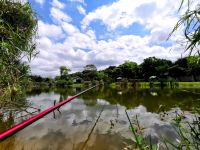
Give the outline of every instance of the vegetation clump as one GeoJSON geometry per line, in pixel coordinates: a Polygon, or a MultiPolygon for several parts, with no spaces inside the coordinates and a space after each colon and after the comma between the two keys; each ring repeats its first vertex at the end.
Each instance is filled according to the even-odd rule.
{"type": "Polygon", "coordinates": [[[35,42],[34,40],[37,28],[37,18],[35,13],[32,9],[29,3],[22,3],[18,1],[10,0],[0,0],[0,70],[1,74],[0,79],[0,91],[1,97],[8,99],[15,97],[15,95],[22,91],[22,83],[24,88],[24,86],[27,80],[27,76],[29,71],[29,67],[24,60],[30,61],[37,53],[35,49],[35,42]]]}
{"type": "Polygon", "coordinates": [[[170,35],[171,36],[180,28],[181,30],[182,26],[184,29],[185,43],[183,43],[186,47],[186,51],[189,51],[190,56],[192,53],[195,54],[200,55],[200,51],[199,51],[198,47],[200,43],[200,4],[198,4],[192,9],[191,5],[196,1],[186,0],[181,0],[181,4],[179,10],[180,11],[186,4],[187,8],[184,14],[182,15],[177,23],[174,28],[170,35]]]}

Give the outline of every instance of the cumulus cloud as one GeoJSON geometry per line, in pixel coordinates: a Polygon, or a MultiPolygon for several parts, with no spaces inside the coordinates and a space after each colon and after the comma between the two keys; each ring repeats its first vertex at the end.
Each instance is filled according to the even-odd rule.
{"type": "MultiPolygon", "coordinates": [[[[86,64],[95,64],[99,69],[103,69],[111,65],[118,65],[122,63],[126,60],[134,61],[140,64],[146,57],[156,56],[156,57],[174,60],[180,57],[180,53],[182,52],[182,48],[174,42],[182,36],[180,33],[171,39],[172,44],[169,46],[163,46],[159,44],[165,41],[178,18],[175,12],[178,8],[178,4],[172,0],[161,0],[163,1],[151,0],[148,1],[144,0],[137,1],[127,0],[119,0],[108,5],[104,5],[86,14],[85,9],[80,5],[76,6],[80,13],[85,15],[85,16],[81,23],[82,28],[80,28],[72,22],[72,18],[64,11],[64,4],[63,4],[57,0],[53,0],[51,4],[50,15],[55,24],[39,21],[39,37],[37,40],[37,48],[40,53],[30,64],[33,74],[38,74],[44,76],[55,76],[59,74],[59,68],[61,65],[65,65],[71,68],[73,72],[76,71],[81,71],[86,64]],[[126,35],[116,36],[112,38],[98,40],[96,33],[97,29],[91,29],[90,24],[97,19],[106,26],[108,30],[107,34],[111,34],[117,32],[118,28],[127,28],[135,23],[139,23],[146,29],[150,31],[150,35],[148,32],[145,36],[135,35],[126,35]],[[60,38],[63,40],[58,41],[60,38]]],[[[70,0],[70,1],[83,3],[83,0],[70,0]]]]}
{"type": "Polygon", "coordinates": [[[72,2],[76,2],[80,3],[85,4],[84,0],[68,0],[72,2]]]}
{"type": "Polygon", "coordinates": [[[45,2],[45,0],[34,0],[35,2],[41,5],[43,5],[45,2]]]}
{"type": "Polygon", "coordinates": [[[77,10],[78,10],[80,14],[85,15],[86,14],[86,10],[80,5],[78,7],[77,5],[77,10]]]}
{"type": "Polygon", "coordinates": [[[103,22],[109,30],[114,30],[118,28],[119,27],[123,27],[127,28],[128,27],[134,23],[139,23],[146,26],[146,28],[151,29],[155,27],[171,27],[176,23],[177,19],[176,15],[172,15],[178,8],[178,3],[171,0],[165,0],[161,1],[153,0],[146,1],[146,0],[135,1],[129,0],[120,0],[115,2],[110,5],[106,5],[102,6],[91,12],[86,15],[82,22],[83,28],[85,28],[90,25],[91,21],[99,20],[103,22]]]}
{"type": "Polygon", "coordinates": [[[79,29],[72,25],[72,24],[65,22],[63,24],[62,22],[62,27],[65,32],[69,35],[71,35],[75,33],[79,32],[79,29]]]}
{"type": "Polygon", "coordinates": [[[51,4],[52,6],[59,9],[63,9],[65,6],[65,4],[57,0],[53,0],[51,4]]]}
{"type": "Polygon", "coordinates": [[[50,14],[53,19],[56,23],[67,22],[71,22],[72,20],[72,18],[65,13],[59,9],[55,7],[52,7],[50,11],[50,14]]]}
{"type": "Polygon", "coordinates": [[[63,37],[64,35],[61,27],[57,25],[53,24],[44,23],[43,21],[39,20],[38,22],[38,26],[39,32],[38,30],[39,37],[49,37],[57,39],[63,37]]]}
{"type": "Polygon", "coordinates": [[[122,36],[114,40],[105,40],[97,41],[94,36],[94,31],[87,31],[86,33],[82,33],[77,29],[74,34],[70,34],[63,43],[58,43],[54,42],[48,38],[45,37],[38,39],[39,44],[38,45],[38,49],[40,52],[39,56],[31,63],[32,72],[45,76],[49,75],[54,76],[59,74],[59,68],[61,65],[65,65],[69,67],[74,71],[81,71],[86,64],[94,63],[99,69],[103,69],[111,65],[118,65],[122,63],[126,60],[136,61],[137,63],[141,63],[146,57],[155,56],[161,58],[165,58],[174,60],[181,54],[177,51],[173,51],[172,50],[170,54],[170,48],[166,48],[159,46],[149,46],[150,38],[149,36],[143,37],[132,35],[128,35],[122,36]],[[85,51],[86,48],[90,51],[85,51]]]}

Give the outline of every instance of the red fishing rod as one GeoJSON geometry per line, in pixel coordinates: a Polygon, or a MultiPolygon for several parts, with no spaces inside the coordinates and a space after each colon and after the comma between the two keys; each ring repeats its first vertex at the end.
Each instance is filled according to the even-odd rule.
{"type": "Polygon", "coordinates": [[[0,141],[5,139],[11,136],[20,131],[31,124],[43,117],[50,113],[51,112],[59,108],[63,105],[78,97],[80,95],[100,85],[96,85],[79,93],[75,95],[70,97],[63,101],[59,103],[54,106],[47,109],[34,116],[33,116],[27,120],[23,121],[23,122],[18,124],[7,130],[1,133],[0,134],[0,141]]]}

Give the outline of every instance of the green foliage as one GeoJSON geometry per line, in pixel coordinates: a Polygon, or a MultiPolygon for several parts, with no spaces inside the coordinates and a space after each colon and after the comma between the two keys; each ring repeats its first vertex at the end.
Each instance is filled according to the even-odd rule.
{"type": "Polygon", "coordinates": [[[180,141],[179,144],[175,145],[168,141],[167,141],[173,148],[178,149],[189,149],[187,150],[194,149],[199,149],[200,141],[200,118],[196,116],[194,120],[192,122],[184,121],[185,116],[182,114],[180,114],[176,113],[176,117],[174,119],[176,125],[178,129],[177,128],[177,132],[179,136],[180,141]]]}
{"type": "Polygon", "coordinates": [[[62,87],[63,88],[69,86],[73,84],[73,81],[70,75],[69,74],[69,73],[71,70],[65,66],[61,66],[60,69],[60,76],[58,76],[55,78],[55,82],[57,87],[62,87]]]}
{"type": "Polygon", "coordinates": [[[73,84],[73,81],[71,80],[67,80],[61,79],[56,81],[56,86],[59,87],[64,87],[62,88],[69,86],[73,84]]]}
{"type": "Polygon", "coordinates": [[[92,83],[92,85],[98,85],[99,83],[99,81],[95,80],[93,80],[92,83]]]}
{"type": "Polygon", "coordinates": [[[126,62],[119,66],[120,70],[121,68],[121,73],[122,77],[130,79],[131,78],[135,78],[137,75],[138,67],[137,63],[129,61],[124,61],[126,62]]]}
{"type": "Polygon", "coordinates": [[[99,82],[100,80],[105,81],[108,77],[109,76],[102,71],[98,71],[96,74],[96,78],[99,82]]]}
{"type": "Polygon", "coordinates": [[[142,74],[142,75],[146,80],[149,79],[150,76],[154,76],[161,77],[166,73],[168,72],[168,69],[171,65],[172,67],[172,62],[168,60],[156,58],[154,57],[149,57],[148,59],[147,57],[141,65],[140,68],[140,74],[142,74]]]}
{"type": "Polygon", "coordinates": [[[37,27],[37,20],[36,15],[33,11],[29,3],[25,3],[23,4],[19,2],[10,0],[0,0],[0,70],[1,74],[0,79],[0,87],[4,89],[4,93],[8,88],[9,90],[8,94],[16,90],[16,86],[19,90],[23,80],[24,81],[27,77],[29,70],[28,64],[22,63],[22,58],[26,57],[29,60],[36,55],[34,39],[37,27]]]}
{"type": "MultiPolygon", "coordinates": [[[[163,141],[163,148],[166,149],[182,150],[183,149],[191,150],[195,149],[199,149],[200,141],[200,118],[196,116],[194,120],[192,122],[184,121],[185,116],[182,114],[178,114],[176,111],[176,115],[174,118],[172,123],[175,124],[176,128],[174,128],[177,133],[179,141],[175,144],[173,142],[163,138],[161,141],[162,143],[163,141]]],[[[132,133],[133,133],[133,140],[135,144],[136,148],[138,148],[141,150],[158,149],[158,147],[157,145],[153,145],[150,137],[150,141],[151,142],[147,143],[147,139],[144,137],[144,133],[142,132],[144,128],[141,127],[138,119],[136,114],[136,121],[132,122],[126,110],[126,115],[130,124],[130,128],[132,133]]]]}
{"type": "Polygon", "coordinates": [[[85,87],[88,87],[92,85],[92,82],[90,81],[84,81],[84,83],[83,83],[85,87]]]}
{"type": "MultiPolygon", "coordinates": [[[[179,10],[183,7],[184,4],[188,4],[186,5],[188,6],[186,12],[181,16],[179,21],[178,21],[170,35],[170,36],[175,33],[178,29],[184,27],[184,33],[186,41],[186,50],[188,50],[191,52],[188,54],[192,54],[193,50],[200,44],[200,4],[198,4],[194,10],[191,10],[190,4],[191,6],[192,1],[188,0],[181,0],[181,4],[179,10]]],[[[200,55],[200,53],[198,49],[195,49],[197,54],[200,55]]]]}
{"type": "Polygon", "coordinates": [[[132,139],[135,144],[135,148],[139,148],[141,150],[158,150],[158,146],[157,145],[153,145],[151,141],[151,137],[150,139],[150,143],[148,145],[147,142],[144,136],[143,137],[143,132],[144,128],[141,127],[139,123],[139,121],[137,115],[136,116],[136,120],[134,126],[133,123],[132,124],[131,120],[126,110],[125,111],[126,115],[128,119],[130,125],[130,129],[133,134],[133,138],[132,139]]]}
{"type": "Polygon", "coordinates": [[[185,58],[187,59],[188,67],[189,69],[190,67],[190,73],[195,76],[200,75],[200,56],[192,56],[185,58]]]}
{"type": "Polygon", "coordinates": [[[60,66],[60,76],[63,77],[68,75],[71,70],[65,66],[60,66]]]}
{"type": "Polygon", "coordinates": [[[104,70],[104,73],[107,74],[109,80],[113,81],[114,78],[115,80],[118,76],[116,73],[116,68],[118,67],[114,66],[110,66],[104,70]]]}
{"type": "Polygon", "coordinates": [[[173,66],[169,68],[170,75],[173,77],[188,76],[193,76],[195,81],[196,81],[196,76],[199,76],[200,74],[200,56],[190,56],[188,57],[179,59],[175,62],[173,66]]]}
{"type": "Polygon", "coordinates": [[[96,66],[93,64],[89,64],[85,66],[83,71],[82,74],[83,72],[83,77],[85,81],[90,81],[94,80],[96,76],[97,70],[96,66]]]}

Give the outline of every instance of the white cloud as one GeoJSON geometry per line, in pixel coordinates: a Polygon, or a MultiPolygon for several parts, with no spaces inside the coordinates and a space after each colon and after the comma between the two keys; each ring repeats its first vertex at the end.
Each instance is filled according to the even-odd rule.
{"type": "Polygon", "coordinates": [[[80,14],[85,15],[86,14],[86,10],[80,5],[78,7],[77,5],[77,10],[78,10],[80,14]]]}
{"type": "Polygon", "coordinates": [[[79,29],[74,26],[73,25],[66,22],[65,21],[62,25],[63,30],[69,35],[71,35],[75,33],[79,32],[79,29]]]}
{"type": "Polygon", "coordinates": [[[76,2],[80,3],[85,4],[84,0],[68,0],[72,2],[76,2]]]}
{"type": "Polygon", "coordinates": [[[71,22],[72,20],[72,18],[65,13],[59,9],[54,7],[52,7],[50,11],[50,14],[55,22],[59,23],[64,22],[71,22]]]}
{"type": "Polygon", "coordinates": [[[41,5],[43,5],[45,2],[45,0],[34,0],[35,2],[41,5]]]}
{"type": "Polygon", "coordinates": [[[65,6],[65,4],[57,0],[53,0],[51,4],[52,6],[59,9],[63,9],[65,6]]]}
{"type": "Polygon", "coordinates": [[[69,67],[74,71],[82,71],[83,67],[87,64],[93,63],[99,68],[97,69],[102,69],[111,65],[118,65],[122,63],[126,60],[136,61],[137,63],[141,63],[144,59],[151,56],[155,56],[161,58],[169,59],[174,60],[180,56],[180,52],[178,48],[176,51],[170,51],[170,49],[174,47],[165,48],[160,46],[149,46],[150,36],[143,37],[132,35],[125,35],[115,39],[116,40],[111,40],[104,41],[106,40],[97,41],[95,36],[94,31],[90,30],[82,33],[77,29],[68,36],[63,43],[54,42],[47,37],[43,37],[37,40],[39,44],[37,48],[40,52],[37,58],[34,59],[31,63],[32,72],[45,76],[54,76],[59,74],[59,68],[61,65],[65,65],[69,67]],[[88,51],[84,50],[88,49],[88,51]]]}
{"type": "MultiPolygon", "coordinates": [[[[72,18],[60,9],[64,8],[60,5],[54,4],[50,11],[50,14],[55,24],[50,24],[39,21],[39,38],[37,41],[38,45],[37,48],[40,53],[31,63],[31,68],[33,73],[45,76],[54,76],[59,74],[59,68],[61,65],[65,65],[69,67],[74,71],[81,71],[86,64],[94,63],[100,70],[111,65],[118,65],[122,63],[126,60],[134,61],[140,63],[146,58],[152,56],[174,60],[179,57],[184,48],[175,43],[171,46],[168,47],[160,46],[154,43],[160,43],[164,42],[176,22],[178,18],[175,14],[177,10],[178,6],[174,0],[164,0],[160,1],[156,0],[142,0],[138,1],[128,0],[119,0],[111,4],[102,6],[87,14],[81,22],[84,30],[79,29],[79,28],[71,23],[72,18]],[[134,23],[138,23],[144,26],[144,28],[150,31],[150,34],[146,34],[145,36],[128,35],[116,36],[114,38],[98,40],[95,30],[91,30],[90,23],[95,20],[99,20],[108,28],[108,34],[116,33],[119,27],[127,28],[134,23]],[[54,40],[61,37],[63,38],[62,42],[58,42],[54,40]]],[[[175,41],[183,36],[179,32],[177,36],[172,37],[171,42],[175,41]]],[[[81,6],[78,5],[80,13],[85,14],[84,10],[80,10],[81,6]]],[[[84,1],[78,0],[69,0],[74,1],[84,3],[84,1]]],[[[53,2],[58,2],[57,0],[53,2]]]]}
{"type": "Polygon", "coordinates": [[[139,23],[145,26],[147,27],[145,28],[151,29],[155,27],[165,26],[166,27],[171,27],[176,23],[177,19],[177,18],[174,14],[178,7],[178,3],[171,0],[164,0],[160,1],[156,0],[148,0],[150,1],[142,0],[138,1],[128,0],[120,0],[115,2],[110,5],[106,5],[102,6],[91,12],[86,15],[82,22],[83,28],[85,28],[90,25],[91,21],[99,20],[103,22],[109,30],[114,30],[118,28],[119,27],[123,27],[127,28],[128,27],[134,23],[139,23]]]}
{"type": "Polygon", "coordinates": [[[61,27],[57,25],[45,23],[43,21],[39,20],[38,23],[38,29],[39,29],[38,33],[40,37],[49,37],[57,39],[63,37],[64,35],[61,27]]]}

